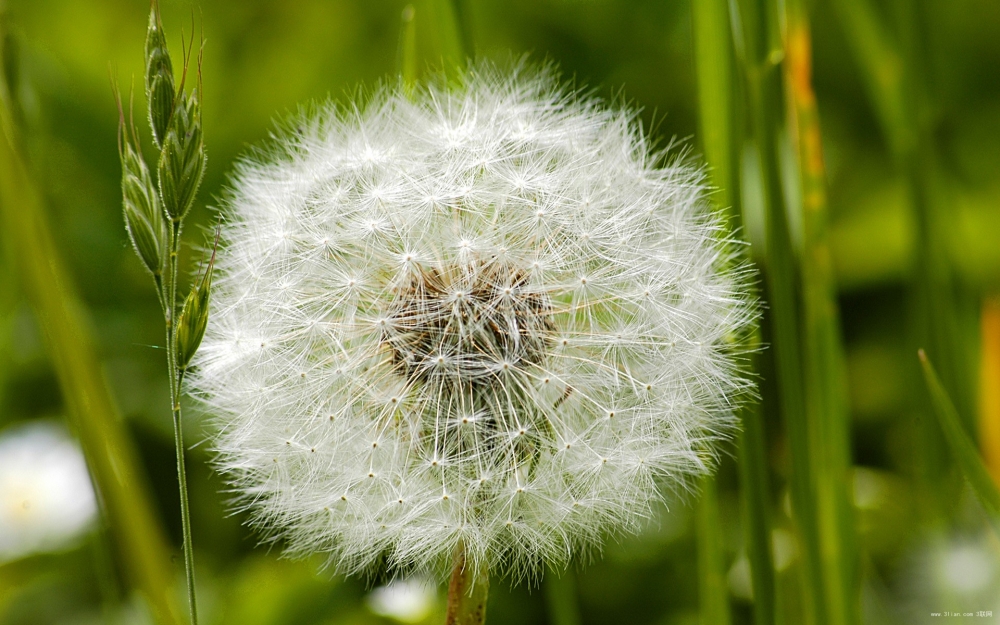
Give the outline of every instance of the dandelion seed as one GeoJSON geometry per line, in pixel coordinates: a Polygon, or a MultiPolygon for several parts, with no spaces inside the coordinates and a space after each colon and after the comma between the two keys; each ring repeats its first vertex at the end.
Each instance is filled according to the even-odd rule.
{"type": "Polygon", "coordinates": [[[732,431],[734,402],[747,388],[729,338],[746,330],[756,313],[719,222],[709,212],[700,170],[651,150],[633,114],[561,89],[552,72],[518,69],[509,74],[481,65],[457,87],[382,88],[361,111],[341,112],[332,107],[297,122],[301,130],[279,139],[268,157],[241,163],[226,207],[208,329],[195,361],[194,390],[218,417],[217,460],[263,531],[284,539],[291,554],[326,553],[338,569],[352,574],[386,562],[393,569],[445,569],[460,546],[466,567],[525,575],[564,565],[571,554],[592,547],[609,532],[636,531],[658,502],[705,472],[712,441],[732,431]],[[266,336],[273,349],[252,353],[233,349],[233,336],[266,336]],[[310,439],[314,452],[275,463],[290,440],[310,439]],[[314,250],[316,240],[337,242],[320,256],[314,250]],[[311,426],[315,414],[329,414],[325,428],[311,426]],[[288,233],[283,245],[273,245],[276,231],[288,233]]]}

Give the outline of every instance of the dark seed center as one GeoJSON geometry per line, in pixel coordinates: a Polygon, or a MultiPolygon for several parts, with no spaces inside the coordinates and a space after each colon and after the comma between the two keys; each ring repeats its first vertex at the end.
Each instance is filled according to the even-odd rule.
{"type": "Polygon", "coordinates": [[[443,269],[422,267],[411,276],[407,284],[397,288],[394,300],[381,324],[383,342],[391,351],[394,367],[409,379],[426,381],[450,379],[457,382],[470,383],[542,363],[554,335],[551,302],[546,294],[532,287],[529,273],[521,268],[493,259],[443,269]]]}

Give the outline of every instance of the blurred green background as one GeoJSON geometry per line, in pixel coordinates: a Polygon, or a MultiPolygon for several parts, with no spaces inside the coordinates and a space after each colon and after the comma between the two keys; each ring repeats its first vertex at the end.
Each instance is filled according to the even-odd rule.
{"type": "MultiPolygon", "coordinates": [[[[954,470],[937,516],[917,512],[918,423],[929,416],[912,340],[912,289],[918,246],[913,211],[838,14],[829,0],[811,3],[815,87],[822,124],[831,216],[830,238],[845,342],[852,428],[853,490],[860,538],[862,615],[868,623],[921,623],[934,611],[993,610],[992,622],[1000,621],[1000,544],[954,470]]],[[[6,0],[17,46],[26,151],[43,194],[57,247],[78,292],[112,391],[140,455],[158,517],[169,537],[179,599],[183,573],[173,445],[159,306],[147,275],[128,242],[121,215],[120,167],[116,148],[117,116],[108,75],[126,91],[134,83],[141,122],[142,54],[148,5],[144,0],[6,0]]],[[[958,383],[951,389],[995,476],[1000,474],[1000,121],[1000,5],[994,0],[913,0],[923,6],[921,79],[927,90],[926,114],[933,156],[931,196],[938,219],[933,224],[953,279],[958,383]]],[[[308,101],[349,98],[356,89],[396,75],[403,2],[384,0],[161,0],[164,23],[177,68],[182,38],[204,35],[204,133],[209,156],[207,176],[186,233],[182,272],[195,272],[215,219],[212,206],[223,191],[234,160],[267,137],[275,121],[308,101]]],[[[469,0],[461,16],[478,56],[499,59],[522,55],[557,64],[566,77],[608,99],[641,108],[643,124],[661,145],[674,138],[698,152],[698,111],[689,0],[469,0]]],[[[193,524],[202,622],[272,625],[299,623],[384,623],[400,617],[439,623],[443,613],[441,588],[402,588],[387,599],[378,579],[344,579],[322,569],[322,558],[302,563],[280,559],[280,546],[258,546],[256,538],[227,507],[223,481],[211,470],[202,415],[189,408],[185,414],[193,524]]],[[[675,501],[638,536],[611,538],[589,564],[534,588],[497,579],[491,589],[489,623],[698,623],[694,500],[675,501]],[[551,608],[568,601],[577,611],[551,608]]],[[[148,623],[108,529],[95,518],[63,539],[29,543],[20,524],[40,524],[23,503],[47,494],[18,488],[0,462],[0,553],[0,624],[148,623]]],[[[7,255],[0,255],[0,440],[23,438],[35,423],[65,423],[66,407],[39,327],[7,255]]],[[[778,417],[765,410],[774,505],[774,549],[782,608],[795,624],[797,549],[787,502],[788,449],[778,417]]],[[[728,445],[719,480],[725,571],[735,623],[750,623],[751,602],[732,446],[728,445]]],[[[873,2],[878,18],[892,31],[891,3],[873,2]]],[[[761,203],[752,183],[743,188],[748,215],[761,203]]],[[[762,245],[760,224],[748,218],[745,232],[753,244],[762,245]]]]}

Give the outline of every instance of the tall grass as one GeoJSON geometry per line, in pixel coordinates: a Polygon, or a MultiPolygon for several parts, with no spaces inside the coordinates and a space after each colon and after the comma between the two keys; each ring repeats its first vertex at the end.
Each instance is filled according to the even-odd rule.
{"type": "Polygon", "coordinates": [[[766,248],[761,258],[778,395],[777,406],[763,406],[782,413],[790,456],[789,484],[802,561],[799,591],[803,615],[775,614],[773,565],[770,560],[767,472],[762,429],[753,412],[746,410],[740,455],[743,496],[748,514],[746,519],[757,623],[788,621],[840,625],[858,621],[857,561],[850,493],[849,429],[844,366],[830,254],[826,236],[827,204],[817,102],[811,84],[811,48],[806,6],[798,0],[783,3],[747,0],[731,6],[726,2],[693,2],[694,32],[703,143],[715,184],[721,188],[720,203],[739,206],[741,142],[736,112],[744,102],[749,113],[750,137],[758,159],[765,205],[766,248]],[[801,205],[789,205],[780,154],[786,132],[793,137],[801,205]],[[794,233],[789,211],[800,212],[802,233],[794,233]],[[736,50],[736,67],[728,50],[736,50]],[[787,124],[780,112],[787,108],[787,124]]]}
{"type": "Polygon", "coordinates": [[[802,580],[799,595],[806,611],[804,622],[814,625],[825,624],[829,612],[824,598],[815,485],[815,468],[805,392],[804,365],[801,344],[803,333],[799,288],[801,277],[789,222],[779,153],[782,124],[780,113],[783,103],[780,63],[784,57],[780,39],[778,10],[775,4],[761,0],[746,0],[738,3],[740,24],[744,45],[741,60],[746,79],[752,134],[760,167],[764,203],[766,247],[762,270],[769,313],[768,317],[778,393],[778,407],[784,422],[790,459],[789,483],[794,518],[801,548],[802,580]]]}
{"type": "MultiPolygon", "coordinates": [[[[174,592],[168,545],[150,502],[149,491],[134,447],[110,393],[90,333],[59,248],[52,237],[42,196],[30,173],[12,104],[14,87],[7,74],[0,75],[0,218],[9,260],[45,334],[47,347],[67,406],[71,423],[82,445],[106,522],[115,540],[130,584],[143,595],[157,622],[166,625],[182,624],[174,592]]],[[[0,13],[0,38],[4,39],[3,51],[11,51],[6,22],[0,13]]]]}
{"type": "Polygon", "coordinates": [[[918,356],[938,421],[951,454],[985,510],[998,539],[1000,539],[1000,494],[974,444],[965,431],[962,421],[952,400],[949,396],[927,354],[921,349],[918,356]]]}
{"type": "Polygon", "coordinates": [[[859,618],[855,524],[852,505],[850,431],[847,382],[834,278],[828,238],[828,209],[825,171],[817,101],[812,85],[812,49],[807,10],[804,0],[786,0],[785,5],[785,83],[788,104],[789,130],[793,138],[798,168],[803,232],[800,256],[803,327],[802,344],[807,406],[805,416],[809,423],[809,455],[815,466],[816,514],[820,563],[828,622],[838,625],[856,622],[859,618]]]}
{"type": "MultiPolygon", "coordinates": [[[[743,223],[741,195],[741,159],[743,148],[740,81],[735,65],[736,60],[728,0],[705,0],[692,3],[694,54],[698,88],[701,143],[715,190],[715,203],[738,232],[743,223]]],[[[763,416],[759,404],[751,404],[741,410],[742,429],[739,437],[738,454],[745,543],[750,566],[754,603],[755,622],[761,625],[775,622],[775,584],[771,542],[771,504],[763,416]]],[[[730,619],[727,593],[724,583],[717,496],[713,477],[704,482],[698,517],[698,533],[701,618],[704,624],[725,623],[730,619]]],[[[750,342],[760,345],[759,333],[755,333],[750,342]]]]}
{"type": "MultiPolygon", "coordinates": [[[[888,149],[905,185],[909,207],[917,236],[910,274],[911,347],[924,345],[939,364],[944,385],[958,400],[964,414],[971,416],[971,392],[968,388],[970,376],[961,364],[969,360],[963,352],[958,334],[955,303],[957,293],[945,249],[944,233],[948,231],[935,207],[932,123],[928,90],[923,77],[928,72],[923,3],[892,2],[891,27],[870,0],[846,0],[834,4],[842,23],[845,36],[865,83],[871,103],[877,114],[888,149]]],[[[933,517],[940,515],[942,497],[949,498],[946,480],[946,460],[941,429],[927,412],[925,397],[919,396],[912,409],[925,414],[918,428],[919,449],[914,456],[917,477],[920,483],[923,515],[933,517]]],[[[973,422],[967,421],[964,427],[971,428],[973,422]]],[[[919,375],[915,368],[910,373],[915,377],[919,375]]]]}

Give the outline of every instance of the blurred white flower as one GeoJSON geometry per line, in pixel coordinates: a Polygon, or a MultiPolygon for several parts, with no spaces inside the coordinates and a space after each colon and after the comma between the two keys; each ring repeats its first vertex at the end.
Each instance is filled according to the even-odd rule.
{"type": "Polygon", "coordinates": [[[90,524],[96,513],[96,501],[84,458],[79,448],[62,426],[47,422],[35,422],[9,428],[0,433],[0,561],[13,559],[36,552],[60,548],[77,536],[90,524]]]}
{"type": "Polygon", "coordinates": [[[964,594],[981,593],[992,585],[996,590],[997,580],[998,559],[996,553],[992,553],[982,545],[972,544],[957,544],[951,546],[947,551],[939,555],[938,574],[941,585],[950,591],[964,594]]]}
{"type": "Polygon", "coordinates": [[[482,65],[457,85],[428,87],[409,98],[402,88],[383,88],[361,109],[322,108],[297,120],[270,150],[241,163],[226,208],[209,326],[191,384],[217,417],[219,462],[260,528],[285,541],[292,553],[327,552],[336,568],[350,573],[383,563],[392,568],[446,568],[459,544],[472,564],[525,574],[564,564],[577,551],[596,548],[609,532],[634,531],[666,492],[686,489],[692,477],[709,472],[713,440],[731,431],[733,400],[750,386],[738,371],[733,340],[755,319],[755,309],[721,224],[709,213],[701,171],[649,146],[632,111],[605,106],[590,97],[561,89],[552,72],[516,69],[508,74],[482,65]]]}
{"type": "Polygon", "coordinates": [[[1000,549],[991,528],[983,528],[977,532],[945,533],[937,531],[924,536],[914,550],[904,560],[902,582],[900,586],[903,612],[913,623],[931,623],[941,619],[930,615],[944,610],[970,612],[998,610],[997,599],[1000,595],[1000,549]]]}
{"type": "Polygon", "coordinates": [[[375,614],[407,623],[414,623],[422,621],[428,617],[433,609],[437,598],[436,587],[426,580],[414,579],[393,580],[387,585],[377,587],[370,592],[366,598],[367,605],[375,614]]]}

